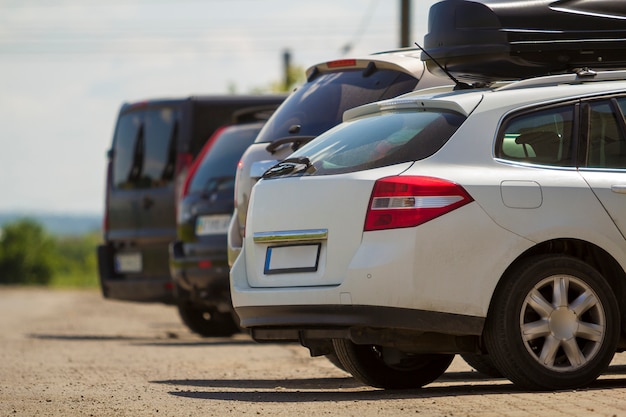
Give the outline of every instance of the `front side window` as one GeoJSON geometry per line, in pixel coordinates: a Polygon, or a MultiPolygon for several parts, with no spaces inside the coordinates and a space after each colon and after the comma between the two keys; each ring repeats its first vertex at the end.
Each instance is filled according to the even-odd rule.
{"type": "Polygon", "coordinates": [[[575,160],[572,137],[572,129],[574,118],[574,104],[527,112],[509,119],[505,122],[499,134],[495,153],[496,157],[507,160],[523,162],[535,164],[557,166],[574,166],[575,160]]]}
{"type": "Polygon", "coordinates": [[[291,155],[290,160],[305,158],[310,166],[299,174],[305,175],[328,175],[359,171],[423,159],[432,155],[441,148],[465,120],[465,116],[456,113],[444,111],[413,111],[388,112],[343,123],[320,136],[315,140],[291,155]]]}
{"type": "Polygon", "coordinates": [[[260,133],[255,142],[272,142],[292,136],[306,136],[315,137],[341,122],[344,111],[363,104],[394,97],[413,90],[417,84],[417,78],[402,72],[386,69],[378,69],[372,72],[360,69],[354,70],[325,73],[306,83],[288,97],[268,121],[260,133]]]}

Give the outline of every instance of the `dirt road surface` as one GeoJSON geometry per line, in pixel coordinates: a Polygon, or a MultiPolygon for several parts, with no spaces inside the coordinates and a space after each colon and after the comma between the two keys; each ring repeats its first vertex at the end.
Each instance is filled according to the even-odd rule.
{"type": "Polygon", "coordinates": [[[243,334],[230,338],[201,338],[188,331],[181,323],[174,308],[162,305],[128,303],[104,300],[96,290],[58,290],[0,287],[0,416],[356,416],[360,417],[393,415],[438,416],[511,416],[626,416],[626,353],[618,354],[607,373],[589,388],[574,391],[537,393],[517,390],[508,380],[483,378],[457,357],[448,371],[437,381],[419,390],[384,391],[359,384],[324,358],[310,358],[307,350],[297,345],[256,344],[243,334]]]}

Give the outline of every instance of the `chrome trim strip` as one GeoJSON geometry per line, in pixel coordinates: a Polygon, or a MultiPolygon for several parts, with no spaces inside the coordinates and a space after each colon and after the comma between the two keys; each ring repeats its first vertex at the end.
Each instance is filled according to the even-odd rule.
{"type": "Polygon", "coordinates": [[[326,240],[328,236],[328,229],[310,229],[308,230],[280,231],[272,232],[258,232],[253,234],[253,241],[256,243],[282,243],[286,242],[313,241],[326,240]]]}

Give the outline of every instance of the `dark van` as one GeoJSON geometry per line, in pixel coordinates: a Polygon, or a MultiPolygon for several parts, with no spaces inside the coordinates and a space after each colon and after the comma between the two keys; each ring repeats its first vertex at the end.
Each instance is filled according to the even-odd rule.
{"type": "Polygon", "coordinates": [[[174,286],[170,276],[168,246],[176,237],[176,206],[188,169],[206,141],[220,126],[255,119],[265,111],[271,112],[285,99],[283,95],[260,95],[234,96],[195,96],[177,99],[155,99],[122,105],[116,124],[111,148],[108,152],[108,160],[103,229],[104,243],[98,247],[98,266],[102,291],[105,298],[142,302],[175,303],[174,286]]]}

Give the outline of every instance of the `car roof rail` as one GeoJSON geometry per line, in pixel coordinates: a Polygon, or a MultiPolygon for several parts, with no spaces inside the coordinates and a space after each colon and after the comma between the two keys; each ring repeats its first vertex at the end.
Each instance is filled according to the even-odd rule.
{"type": "Polygon", "coordinates": [[[565,84],[576,84],[588,82],[593,82],[619,80],[626,80],[626,70],[617,70],[597,71],[587,68],[575,69],[572,73],[535,77],[511,82],[495,88],[497,90],[507,90],[524,88],[565,84]]]}

